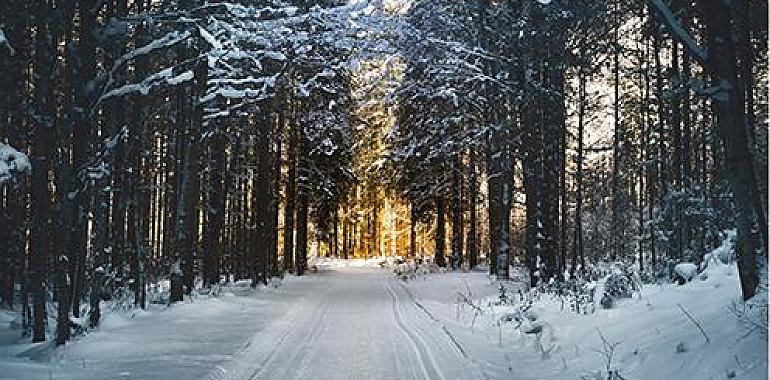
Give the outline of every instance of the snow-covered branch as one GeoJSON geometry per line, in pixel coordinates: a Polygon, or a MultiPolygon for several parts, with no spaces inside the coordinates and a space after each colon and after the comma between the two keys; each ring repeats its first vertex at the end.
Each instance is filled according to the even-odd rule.
{"type": "Polygon", "coordinates": [[[673,37],[683,44],[690,54],[700,62],[701,64],[706,65],[708,60],[708,56],[705,50],[701,47],[698,44],[680,24],[670,9],[664,4],[662,0],[650,0],[651,4],[656,11],[660,18],[666,25],[669,29],[673,37]]]}

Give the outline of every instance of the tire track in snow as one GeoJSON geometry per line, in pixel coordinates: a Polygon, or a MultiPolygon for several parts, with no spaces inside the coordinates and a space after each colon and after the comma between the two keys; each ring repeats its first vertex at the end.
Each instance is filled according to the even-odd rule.
{"type": "Polygon", "coordinates": [[[402,352],[401,350],[394,349],[395,359],[396,373],[400,375],[401,371],[401,367],[400,363],[403,361],[409,376],[401,378],[411,378],[416,379],[418,376],[418,372],[422,372],[423,376],[427,378],[428,376],[421,358],[420,356],[420,352],[416,345],[406,333],[398,322],[397,312],[395,304],[396,300],[388,287],[387,280],[383,282],[384,286],[384,290],[388,292],[388,307],[392,312],[393,321],[400,332],[407,337],[408,342],[414,351],[416,358],[420,365],[420,371],[413,367],[408,365],[409,360],[404,360],[403,356],[398,354],[402,352]]]}
{"type": "Polygon", "coordinates": [[[462,356],[465,359],[471,359],[466,351],[459,343],[459,342],[451,332],[447,329],[445,324],[441,320],[436,317],[423,305],[419,302],[413,294],[404,284],[399,282],[399,284],[404,290],[407,294],[413,303],[432,321],[436,323],[441,324],[441,328],[446,335],[451,341],[457,350],[462,356]]]}
{"type": "Polygon", "coordinates": [[[390,280],[385,281],[386,288],[391,297],[393,313],[399,330],[408,338],[415,352],[420,363],[423,375],[427,379],[446,379],[438,366],[432,351],[422,338],[406,325],[402,307],[397,295],[390,285],[390,280]]]}
{"type": "MultiPolygon", "coordinates": [[[[267,356],[252,374],[247,378],[250,380],[258,379],[267,374],[263,374],[264,370],[276,362],[276,354],[288,345],[291,345],[290,349],[293,353],[290,360],[286,363],[291,367],[300,350],[298,347],[309,347],[313,339],[322,332],[323,328],[318,324],[313,324],[311,320],[304,323],[295,319],[285,333],[280,337],[267,356]],[[313,327],[298,346],[289,341],[294,337],[302,336],[304,331],[301,329],[292,328],[295,326],[311,326],[313,327]]],[[[329,303],[325,301],[334,284],[331,285],[323,292],[321,297],[313,304],[313,309],[323,308],[323,314],[324,321],[331,307],[329,303]]],[[[297,313],[298,318],[305,315],[305,310],[311,307],[307,304],[301,311],[297,313]]],[[[271,373],[270,376],[275,375],[271,373]]]]}
{"type": "MultiPolygon", "coordinates": [[[[457,338],[448,329],[443,321],[435,316],[421,303],[417,299],[407,286],[400,282],[389,278],[389,282],[397,282],[408,296],[413,306],[421,311],[416,313],[406,313],[414,318],[436,325],[441,328],[443,335],[447,337],[451,343],[452,351],[456,356],[456,362],[466,362],[472,368],[474,368],[473,372],[482,376],[482,378],[488,379],[489,376],[481,365],[469,355],[467,351],[462,346],[457,338]],[[423,314],[423,318],[419,317],[423,314]]],[[[444,342],[439,342],[442,334],[432,334],[426,329],[417,321],[413,321],[414,329],[418,332],[422,333],[422,336],[431,337],[439,344],[444,344],[444,342]]]]}
{"type": "MultiPolygon", "coordinates": [[[[306,302],[308,295],[304,294],[299,297],[300,308],[293,313],[285,315],[285,319],[278,320],[278,324],[282,326],[280,335],[275,339],[275,343],[263,350],[262,349],[262,341],[255,344],[257,335],[250,337],[233,355],[229,364],[219,365],[209,375],[208,380],[234,380],[247,378],[254,379],[279,350],[284,346],[286,341],[292,333],[297,331],[291,327],[296,325],[306,309],[311,308],[312,302],[306,302]],[[254,370],[250,370],[250,366],[246,368],[241,368],[240,364],[245,357],[258,355],[262,352],[267,352],[267,355],[259,363],[254,370]]],[[[260,335],[265,332],[263,330],[256,334],[260,335]]],[[[276,327],[268,325],[267,329],[276,327]]]]}
{"type": "Polygon", "coordinates": [[[329,315],[333,305],[329,302],[324,302],[320,318],[314,325],[315,326],[311,332],[303,342],[300,347],[298,347],[289,362],[288,372],[281,378],[285,379],[302,378],[307,369],[303,367],[308,358],[310,352],[326,329],[328,325],[329,315]],[[294,365],[290,365],[293,363],[297,363],[294,365]]]}

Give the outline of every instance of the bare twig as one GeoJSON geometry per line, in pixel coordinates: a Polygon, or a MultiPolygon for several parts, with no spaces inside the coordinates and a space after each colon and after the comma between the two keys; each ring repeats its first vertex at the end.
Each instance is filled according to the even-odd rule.
{"type": "Polygon", "coordinates": [[[601,350],[594,350],[598,353],[602,355],[605,361],[607,373],[610,377],[613,372],[612,367],[612,363],[615,351],[620,342],[611,342],[603,335],[599,329],[596,330],[602,342],[603,346],[601,350]]]}
{"type": "Polygon", "coordinates": [[[706,342],[706,343],[710,343],[710,340],[706,333],[699,322],[688,312],[685,309],[681,304],[677,304],[677,305],[682,311],[698,328],[704,337],[706,342]]]}
{"type": "Polygon", "coordinates": [[[469,297],[462,293],[458,292],[458,300],[470,306],[479,313],[483,313],[483,311],[479,306],[475,305],[469,297]]]}

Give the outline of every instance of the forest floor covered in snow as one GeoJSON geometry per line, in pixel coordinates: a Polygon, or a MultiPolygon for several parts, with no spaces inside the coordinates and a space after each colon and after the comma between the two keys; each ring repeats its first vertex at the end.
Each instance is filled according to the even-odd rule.
{"type": "Polygon", "coordinates": [[[617,302],[611,310],[599,307],[588,315],[574,313],[558,299],[546,294],[534,300],[519,328],[515,317],[521,306],[516,283],[505,284],[513,302],[499,305],[499,284],[481,272],[423,274],[404,282],[374,259],[367,262],[317,261],[318,272],[299,278],[290,276],[280,284],[251,290],[245,282],[223,288],[216,296],[201,296],[172,306],[152,305],[148,310],[108,311],[100,327],[58,349],[48,343],[32,344],[9,325],[17,315],[4,310],[0,315],[0,379],[309,379],[411,379],[607,379],[606,347],[600,336],[615,347],[609,367],[627,379],[767,379],[767,338],[736,317],[731,308],[741,297],[735,265],[711,265],[704,276],[684,285],[647,285],[632,298],[617,302]],[[683,309],[702,327],[703,334],[683,309]]]}

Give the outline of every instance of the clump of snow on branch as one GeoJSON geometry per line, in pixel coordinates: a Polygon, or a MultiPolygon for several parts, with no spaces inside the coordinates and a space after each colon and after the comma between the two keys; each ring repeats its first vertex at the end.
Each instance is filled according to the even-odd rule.
{"type": "Polygon", "coordinates": [[[0,184],[16,181],[19,175],[31,173],[31,165],[27,155],[6,144],[0,142],[0,184]]]}

